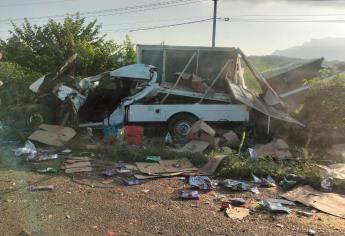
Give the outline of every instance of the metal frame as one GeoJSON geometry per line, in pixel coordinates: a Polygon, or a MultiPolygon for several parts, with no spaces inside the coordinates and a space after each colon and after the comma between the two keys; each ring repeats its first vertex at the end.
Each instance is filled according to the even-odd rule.
{"type": "Polygon", "coordinates": [[[158,45],[151,45],[139,44],[136,46],[137,58],[137,63],[142,64],[142,51],[145,50],[152,50],[161,51],[163,52],[162,65],[163,63],[162,74],[162,82],[166,82],[166,51],[169,50],[195,50],[197,53],[196,59],[197,63],[196,68],[196,73],[194,74],[198,75],[200,50],[201,51],[210,51],[229,52],[233,52],[239,49],[235,47],[214,47],[194,46],[196,47],[190,46],[180,46],[158,45]]]}

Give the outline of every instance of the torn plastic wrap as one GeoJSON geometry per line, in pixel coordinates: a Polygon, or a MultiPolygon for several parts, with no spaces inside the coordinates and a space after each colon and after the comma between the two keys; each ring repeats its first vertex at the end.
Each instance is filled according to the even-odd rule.
{"type": "Polygon", "coordinates": [[[37,153],[36,147],[35,146],[32,142],[28,140],[25,144],[24,147],[19,148],[15,149],[13,149],[15,155],[17,156],[28,155],[28,159],[34,159],[36,157],[37,153]]]}
{"type": "Polygon", "coordinates": [[[236,191],[248,191],[250,189],[250,185],[245,182],[236,180],[226,179],[222,181],[222,185],[236,191]]]}
{"type": "Polygon", "coordinates": [[[292,210],[289,208],[282,205],[284,204],[277,202],[272,202],[268,200],[264,200],[259,203],[259,204],[266,209],[272,212],[281,213],[287,213],[287,214],[291,213],[292,210]]]}
{"type": "Polygon", "coordinates": [[[181,191],[180,193],[180,197],[183,199],[195,200],[199,200],[200,199],[200,195],[198,191],[195,191],[187,190],[185,191],[181,191]]]}
{"type": "Polygon", "coordinates": [[[209,190],[213,189],[212,183],[210,179],[206,176],[190,176],[189,180],[189,184],[193,187],[198,188],[202,190],[209,190]]]}

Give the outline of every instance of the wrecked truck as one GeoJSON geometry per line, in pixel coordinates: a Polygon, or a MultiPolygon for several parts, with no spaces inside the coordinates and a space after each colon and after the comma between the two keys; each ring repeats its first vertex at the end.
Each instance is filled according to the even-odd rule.
{"type": "Polygon", "coordinates": [[[35,122],[42,123],[54,123],[65,126],[75,127],[91,127],[118,126],[135,123],[147,124],[152,123],[164,123],[172,135],[182,137],[187,135],[194,122],[200,119],[207,122],[232,122],[246,123],[250,121],[249,112],[254,109],[268,116],[268,132],[271,117],[285,121],[303,125],[289,115],[286,111],[286,106],[284,102],[255,69],[239,48],[228,48],[186,47],[150,46],[153,54],[144,46],[137,47],[138,56],[137,60],[138,64],[128,65],[112,71],[108,71],[95,76],[79,79],[74,78],[69,72],[73,70],[77,55],[72,56],[57,73],[40,78],[30,86],[30,90],[37,94],[37,104],[30,106],[54,109],[48,116],[45,110],[33,110],[26,115],[27,124],[31,125],[35,122]],[[248,67],[261,87],[262,93],[258,95],[248,90],[245,82],[243,65],[248,67]],[[218,60],[208,63],[212,56],[217,56],[218,60]],[[152,55],[158,52],[163,58],[152,55]],[[169,55],[177,58],[169,59],[169,55]],[[209,65],[205,67],[205,60],[209,65]]]}

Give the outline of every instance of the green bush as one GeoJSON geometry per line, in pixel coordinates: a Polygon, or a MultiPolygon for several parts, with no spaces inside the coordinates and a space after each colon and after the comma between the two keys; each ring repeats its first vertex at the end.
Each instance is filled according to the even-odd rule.
{"type": "Polygon", "coordinates": [[[31,83],[41,76],[41,74],[29,70],[14,63],[10,62],[0,62],[0,81],[4,82],[0,89],[0,120],[5,123],[9,124],[14,122],[18,122],[19,118],[23,115],[22,109],[23,105],[30,101],[31,93],[28,88],[31,83]]]}
{"type": "Polygon", "coordinates": [[[345,75],[339,75],[334,77],[323,79],[315,79],[308,82],[311,87],[298,114],[299,119],[307,125],[303,132],[312,147],[320,149],[328,149],[332,144],[345,142],[345,108],[344,104],[345,98],[345,75]]]}

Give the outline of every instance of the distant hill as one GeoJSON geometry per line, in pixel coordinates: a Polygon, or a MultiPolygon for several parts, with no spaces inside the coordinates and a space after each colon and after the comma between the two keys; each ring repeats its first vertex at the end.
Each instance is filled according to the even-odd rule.
{"type": "Polygon", "coordinates": [[[273,55],[276,55],[297,58],[310,59],[324,57],[328,61],[345,61],[345,38],[323,38],[321,39],[313,39],[310,41],[303,44],[304,45],[297,46],[282,50],[278,50],[273,53],[273,55]]]}
{"type": "Polygon", "coordinates": [[[267,55],[263,56],[250,56],[248,57],[251,62],[256,67],[258,71],[263,72],[276,69],[277,68],[284,67],[289,65],[298,63],[302,63],[306,61],[305,59],[287,57],[283,56],[271,55],[267,55]]]}

